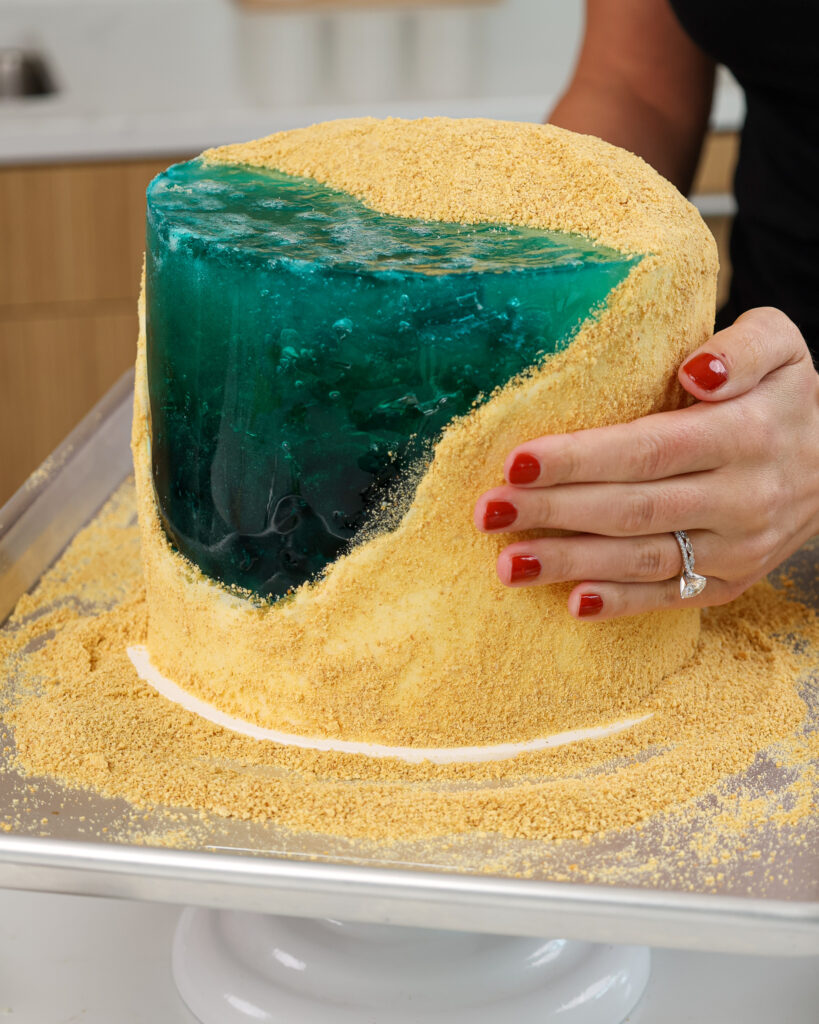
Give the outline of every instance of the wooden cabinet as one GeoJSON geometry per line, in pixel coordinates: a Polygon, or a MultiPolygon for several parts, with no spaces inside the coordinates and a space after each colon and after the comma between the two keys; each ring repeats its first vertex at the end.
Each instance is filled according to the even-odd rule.
{"type": "Polygon", "coordinates": [[[144,246],[144,193],[150,179],[173,160],[169,157],[153,161],[11,168],[0,168],[0,502],[1,506],[134,360],[137,328],[136,308],[144,246]]]}
{"type": "MultiPolygon", "coordinates": [[[[733,133],[711,133],[706,140],[692,190],[694,195],[726,199],[733,194],[733,179],[739,148],[739,135],[733,133]]],[[[718,284],[718,306],[723,304],[727,298],[731,271],[729,251],[729,238],[733,216],[729,213],[706,215],[705,219],[717,242],[720,260],[720,274],[718,284]]]]}
{"type": "MultiPolygon", "coordinates": [[[[136,307],[144,245],[144,193],[149,180],[172,161],[185,157],[172,155],[158,160],[0,169],[0,505],[4,503],[133,361],[137,329],[136,307]]],[[[699,193],[727,193],[730,188],[736,152],[736,136],[715,134],[706,145],[695,189],[699,193]]],[[[708,219],[721,247],[721,294],[725,293],[729,271],[726,239],[731,218],[723,216],[708,219]]]]}

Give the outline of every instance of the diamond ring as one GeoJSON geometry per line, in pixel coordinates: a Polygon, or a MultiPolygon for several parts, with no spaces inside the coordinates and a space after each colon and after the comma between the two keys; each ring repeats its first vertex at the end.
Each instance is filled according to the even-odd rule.
{"type": "Polygon", "coordinates": [[[695,597],[703,591],[707,582],[707,578],[696,573],[693,548],[692,544],[686,532],[682,531],[674,531],[674,536],[680,548],[683,561],[683,571],[679,581],[681,598],[685,599],[695,597]]]}

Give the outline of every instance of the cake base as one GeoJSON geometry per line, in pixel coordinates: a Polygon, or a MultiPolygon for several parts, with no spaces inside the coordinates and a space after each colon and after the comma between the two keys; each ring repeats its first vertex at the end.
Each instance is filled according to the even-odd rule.
{"type": "Polygon", "coordinates": [[[151,661],[148,649],[142,644],[127,647],[127,653],[141,680],[149,684],[162,696],[214,724],[254,739],[309,750],[355,754],[378,758],[393,758],[413,765],[426,761],[437,764],[474,763],[508,760],[523,754],[546,750],[588,740],[602,739],[618,734],[651,718],[653,712],[589,728],[572,730],[535,738],[526,742],[476,746],[422,747],[390,746],[382,744],[348,742],[320,737],[289,734],[277,730],[263,729],[249,721],[231,716],[190,694],[159,672],[151,661]]]}
{"type": "Polygon", "coordinates": [[[647,947],[602,945],[577,941],[519,938],[368,924],[349,924],[333,920],[315,920],[196,908],[185,910],[177,928],[173,952],[173,975],[182,998],[202,1024],[241,1024],[259,1020],[275,1024],[359,1024],[363,1021],[398,1024],[488,1024],[505,1018],[520,1024],[620,1024],[642,996],[649,977],[650,955],[647,947]]]}

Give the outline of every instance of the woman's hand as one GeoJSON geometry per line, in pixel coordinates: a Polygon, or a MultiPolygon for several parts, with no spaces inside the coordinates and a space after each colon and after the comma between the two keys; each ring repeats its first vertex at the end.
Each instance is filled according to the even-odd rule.
{"type": "Polygon", "coordinates": [[[597,620],[669,607],[718,605],[731,601],[819,531],[819,378],[799,329],[782,313],[769,307],[750,310],[687,359],[678,374],[681,385],[700,402],[684,409],[647,416],[631,423],[535,439],[515,448],[505,462],[506,485],[483,494],[475,506],[475,526],[488,533],[548,528],[571,531],[577,535],[513,542],[498,555],[497,570],[501,582],[514,587],[580,579],[567,601],[572,615],[597,620]],[[701,595],[682,601],[679,586],[683,560],[673,530],[687,530],[694,549],[697,572],[708,577],[701,595]]]}

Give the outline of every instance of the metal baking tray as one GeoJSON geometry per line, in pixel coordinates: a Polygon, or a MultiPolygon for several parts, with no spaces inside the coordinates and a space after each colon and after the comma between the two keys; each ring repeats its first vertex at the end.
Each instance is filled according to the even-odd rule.
{"type": "MultiPolygon", "coordinates": [[[[197,812],[179,808],[180,819],[189,821],[197,838],[193,848],[151,847],[117,839],[117,825],[131,810],[125,802],[67,788],[49,778],[22,778],[11,768],[7,756],[0,759],[0,811],[25,792],[30,811],[16,834],[0,835],[0,885],[11,888],[94,895],[316,917],[517,935],[548,936],[744,953],[819,954],[819,819],[808,824],[808,842],[794,845],[786,873],[778,880],[765,874],[758,860],[734,858],[716,885],[694,862],[681,878],[677,856],[664,865],[651,829],[604,836],[590,843],[556,845],[470,836],[453,844],[429,842],[367,849],[337,837],[291,832],[272,825],[225,820],[205,828],[197,812]],[[625,857],[635,868],[626,885],[595,884],[595,870],[625,857]],[[549,882],[550,867],[569,858],[583,865],[592,884],[549,882]],[[650,875],[639,869],[652,857],[659,860],[650,875]],[[524,862],[530,868],[528,878],[515,877],[524,862]],[[484,864],[507,865],[487,875],[484,864]]],[[[29,590],[131,471],[129,441],[133,376],[127,373],[0,512],[0,624],[20,596],[29,590]]],[[[817,545],[795,555],[793,573],[816,608],[817,545]]],[[[788,843],[780,830],[754,835],[755,849],[775,855],[788,843]]],[[[762,755],[753,769],[763,790],[777,785],[776,766],[762,755]]],[[[681,830],[674,852],[693,847],[695,835],[681,830]]],[[[14,742],[4,729],[1,739],[6,746],[14,742]]],[[[161,814],[157,811],[155,829],[161,832],[161,814]]]]}

